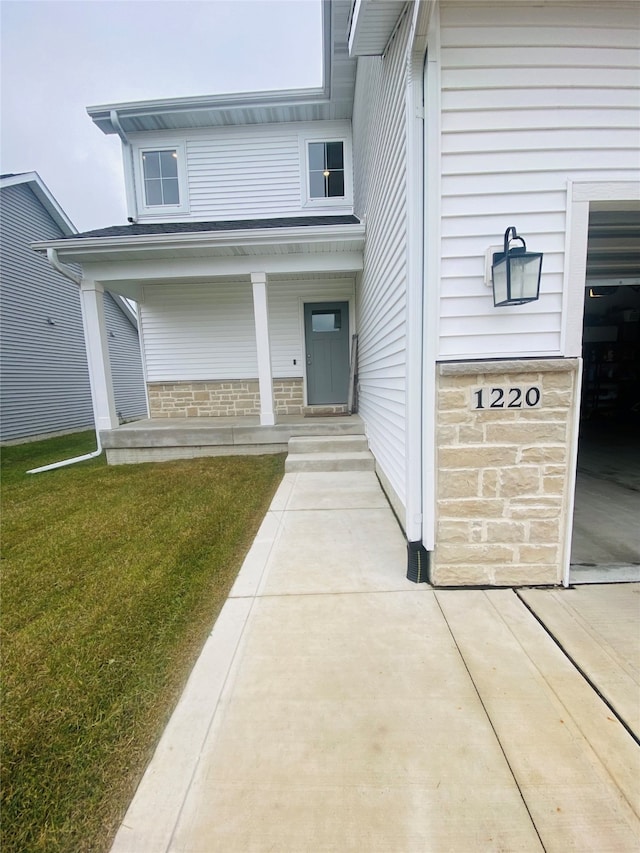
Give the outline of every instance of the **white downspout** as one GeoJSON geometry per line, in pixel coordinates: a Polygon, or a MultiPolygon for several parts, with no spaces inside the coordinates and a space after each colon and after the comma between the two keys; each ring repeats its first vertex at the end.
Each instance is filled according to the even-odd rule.
{"type": "Polygon", "coordinates": [[[424,265],[423,220],[424,199],[423,186],[424,115],[422,91],[423,81],[423,58],[415,52],[414,41],[418,6],[416,6],[409,42],[406,102],[407,173],[410,177],[407,188],[407,293],[406,342],[407,346],[406,431],[407,469],[405,473],[406,501],[406,520],[405,531],[409,542],[422,542],[423,514],[422,473],[422,431],[423,339],[422,335],[423,311],[423,279],[424,265]]]}
{"type": "Polygon", "coordinates": [[[110,120],[113,127],[121,140],[123,147],[123,160],[125,172],[125,181],[128,215],[135,224],[138,220],[138,211],[133,148],[118,118],[117,111],[112,109],[110,112],[110,120]]]}
{"type": "MultiPolygon", "coordinates": [[[[25,473],[32,474],[39,473],[58,468],[68,466],[83,461],[95,458],[101,455],[103,449],[101,443],[98,428],[95,429],[96,437],[97,449],[93,452],[29,470],[25,473]]],[[[47,257],[50,264],[62,275],[80,285],[82,281],[82,276],[69,267],[61,263],[54,248],[47,248],[47,257]]],[[[83,326],[86,337],[86,328],[84,325],[84,313],[83,315],[83,326]]]]}
{"type": "Polygon", "coordinates": [[[435,5],[430,21],[427,57],[424,69],[426,77],[424,86],[425,104],[424,172],[425,188],[425,215],[424,224],[425,268],[423,330],[424,351],[423,394],[423,543],[427,551],[435,551],[436,517],[436,403],[436,376],[439,330],[439,308],[441,241],[441,183],[440,126],[441,117],[440,88],[440,29],[439,6],[435,5]]]}
{"type": "Polygon", "coordinates": [[[31,474],[39,473],[58,468],[68,466],[83,461],[95,458],[102,454],[102,448],[98,430],[96,428],[96,437],[97,449],[91,453],[68,459],[33,469],[28,470],[26,473],[31,474]]]}

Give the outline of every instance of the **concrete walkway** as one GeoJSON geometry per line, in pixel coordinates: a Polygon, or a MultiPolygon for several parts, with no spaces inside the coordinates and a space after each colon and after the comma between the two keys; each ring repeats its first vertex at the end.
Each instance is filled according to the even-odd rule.
{"type": "Polygon", "coordinates": [[[232,853],[236,851],[399,853],[539,850],[626,853],[640,849],[640,750],[632,733],[592,688],[514,590],[438,591],[405,581],[406,553],[403,536],[372,472],[286,474],[114,842],[113,853],[232,853]]]}

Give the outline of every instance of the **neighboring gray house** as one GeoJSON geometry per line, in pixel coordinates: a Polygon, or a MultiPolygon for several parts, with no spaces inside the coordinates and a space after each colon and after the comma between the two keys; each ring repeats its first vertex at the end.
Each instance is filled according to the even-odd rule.
{"type": "MultiPolygon", "coordinates": [[[[0,326],[0,441],[18,440],[93,427],[94,419],[78,285],[54,271],[45,258],[30,249],[33,241],[72,235],[78,233],[36,172],[20,174],[0,176],[1,219],[0,326]]],[[[117,410],[121,421],[147,416],[147,404],[141,361],[136,317],[128,302],[119,296],[105,294],[104,306],[109,339],[109,351],[117,410]]]]}

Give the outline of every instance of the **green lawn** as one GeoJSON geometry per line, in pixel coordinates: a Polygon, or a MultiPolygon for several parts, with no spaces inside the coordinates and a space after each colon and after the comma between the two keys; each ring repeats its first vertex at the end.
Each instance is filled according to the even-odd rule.
{"type": "Polygon", "coordinates": [[[2,853],[106,851],[199,651],[219,611],[283,473],[283,456],[225,457],[107,468],[103,458],[35,475],[26,475],[27,469],[93,450],[93,434],[83,434],[2,449],[2,844],[2,853]]]}

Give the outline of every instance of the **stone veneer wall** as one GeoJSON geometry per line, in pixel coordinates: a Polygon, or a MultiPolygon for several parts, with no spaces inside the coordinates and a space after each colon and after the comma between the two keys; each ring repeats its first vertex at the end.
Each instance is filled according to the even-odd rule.
{"type": "MultiPolygon", "coordinates": [[[[151,418],[218,417],[231,417],[260,415],[260,401],[258,380],[249,380],[205,381],[148,383],[148,392],[151,418]]],[[[288,379],[277,379],[273,381],[275,408],[276,414],[301,414],[303,405],[303,381],[300,377],[288,379]]]]}
{"type": "Polygon", "coordinates": [[[432,562],[431,582],[436,585],[496,585],[555,584],[561,581],[571,519],[568,511],[576,437],[574,423],[579,360],[575,359],[539,359],[529,360],[441,364],[438,371],[436,544],[432,562]],[[503,388],[507,393],[504,403],[517,397],[507,391],[511,388],[525,389],[540,388],[541,407],[489,408],[493,388],[503,388]],[[475,408],[478,388],[483,388],[484,410],[475,408]]]}

